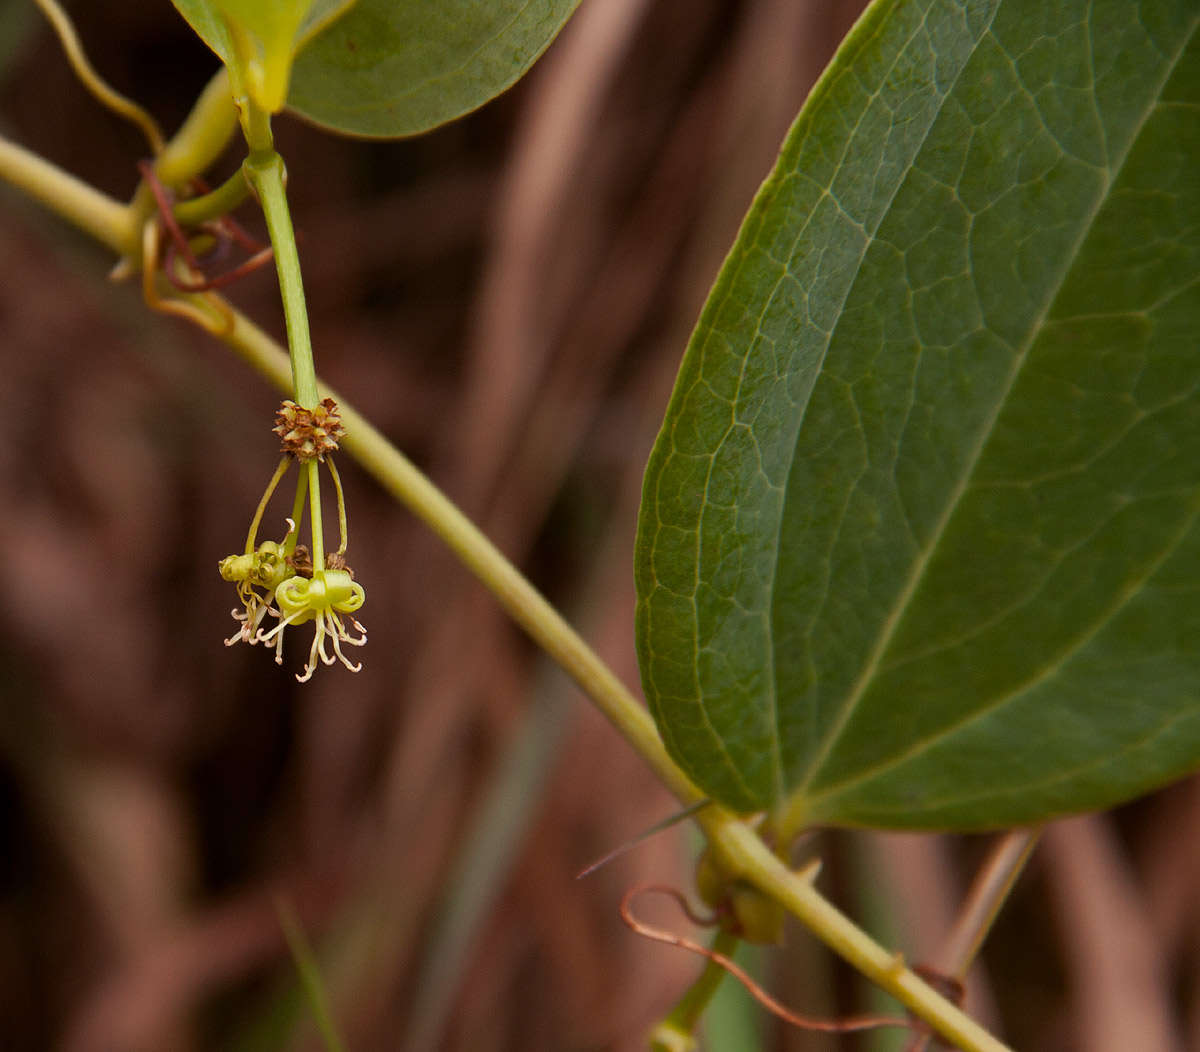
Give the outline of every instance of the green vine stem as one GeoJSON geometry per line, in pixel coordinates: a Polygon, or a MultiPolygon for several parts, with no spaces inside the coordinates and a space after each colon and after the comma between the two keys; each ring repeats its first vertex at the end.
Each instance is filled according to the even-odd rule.
{"type": "MultiPolygon", "coordinates": [[[[703,795],[671,760],[646,710],[558,613],[467,518],[419,470],[341,398],[318,383],[316,395],[336,398],[348,432],[342,446],[391,494],[427,524],[496,597],[503,607],[590,697],[686,807],[702,801],[703,795]]],[[[715,804],[699,810],[696,818],[729,874],[745,879],[781,903],[836,952],[965,1052],[1008,1052],[1005,1046],[908,969],[900,956],[885,950],[819,894],[810,881],[788,869],[747,823],[715,804]]],[[[21,148],[0,139],[0,176],[119,253],[136,245],[134,212],[21,148]]],[[[220,297],[209,294],[180,296],[200,316],[208,317],[219,337],[249,365],[282,391],[293,389],[289,356],[277,343],[220,297]]]]}
{"type": "Polygon", "coordinates": [[[0,136],[0,177],[56,213],[76,227],[123,256],[135,256],[141,251],[141,228],[130,208],[100,192],[49,162],[0,136]]]}

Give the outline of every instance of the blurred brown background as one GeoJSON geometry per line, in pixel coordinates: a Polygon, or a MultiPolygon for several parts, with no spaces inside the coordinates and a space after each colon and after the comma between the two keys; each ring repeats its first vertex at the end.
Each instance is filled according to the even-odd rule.
{"type": "MultiPolygon", "coordinates": [[[[7,583],[0,600],[0,1048],[83,1051],[319,1048],[273,904],[288,901],[318,948],[335,1015],[352,1050],[634,1050],[700,967],[692,957],[629,934],[615,909],[625,888],[647,878],[687,887],[696,844],[680,828],[652,839],[580,883],[575,872],[671,812],[674,805],[633,754],[428,534],[344,457],[353,564],[368,593],[363,673],[322,669],[306,687],[294,681],[305,647],[291,638],[282,670],[261,649],[225,648],[233,589],[217,579],[216,560],[237,549],[277,454],[269,428],[278,396],[204,335],[146,312],[134,290],[105,282],[111,258],[7,190],[0,196],[1,532],[7,583]]],[[[320,370],[489,531],[633,684],[631,545],[642,469],[692,323],[747,205],[805,94],[858,12],[859,0],[588,0],[529,78],[484,110],[419,140],[373,144],[336,139],[289,118],[277,122],[278,145],[287,162],[320,370]]],[[[1050,832],[994,937],[970,1005],[1021,1050],[1197,1050],[1198,790],[1187,784],[1107,818],[1065,824],[1050,832]]],[[[80,89],[29,0],[0,0],[0,131],[125,200],[145,145],[80,89]]],[[[941,837],[823,837],[830,895],[915,960],[934,952],[986,842],[941,837]]],[[[173,129],[213,71],[215,62],[165,1],[68,5],[96,67],[173,129]]],[[[781,952],[756,962],[769,986],[795,1007],[828,1016],[863,1010],[869,995],[799,929],[781,952]]],[[[715,1010],[710,1049],[896,1049],[897,1038],[813,1036],[779,1026],[733,995],[715,1010]]],[[[266,269],[230,290],[236,302],[273,332],[283,331],[273,273],[266,269]]],[[[271,509],[265,533],[279,533],[284,507],[271,509]]]]}

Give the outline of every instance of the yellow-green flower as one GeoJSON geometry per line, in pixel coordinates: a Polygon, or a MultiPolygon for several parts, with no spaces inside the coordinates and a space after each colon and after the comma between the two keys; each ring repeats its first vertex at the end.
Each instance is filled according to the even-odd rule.
{"type": "Polygon", "coordinates": [[[283,544],[265,540],[255,551],[241,555],[232,555],[220,561],[219,572],[224,580],[237,583],[237,593],[244,609],[232,609],[232,615],[240,624],[239,630],[224,642],[228,647],[242,641],[252,645],[258,642],[262,623],[268,612],[278,613],[272,603],[273,594],[282,582],[295,574],[285,557],[283,544]]]}
{"type": "Polygon", "coordinates": [[[361,671],[361,665],[350,661],[341,647],[364,645],[367,637],[363,626],[353,615],[365,603],[365,593],[346,561],[348,531],[343,488],[332,457],[344,432],[336,404],[328,397],[309,409],[287,399],[278,411],[274,430],[283,445],[282,457],[256,509],[247,537],[245,554],[226,557],[218,564],[222,578],[236,584],[242,608],[232,611],[240,629],[225,642],[228,646],[239,643],[274,645],[276,663],[282,664],[283,637],[288,627],[313,621],[314,635],[306,665],[297,680],[307,682],[319,664],[331,665],[339,661],[350,671],[361,671]],[[293,462],[299,461],[300,471],[287,532],[282,541],[256,544],[258,529],[271,497],[293,462]],[[324,552],[318,470],[322,466],[328,471],[335,490],[340,543],[336,551],[324,552]],[[313,550],[296,542],[307,512],[313,550]],[[279,622],[268,629],[263,623],[269,614],[279,622]]]}
{"type": "Polygon", "coordinates": [[[296,676],[303,683],[311,677],[319,662],[330,665],[339,660],[349,671],[360,672],[362,665],[349,660],[340,648],[343,643],[354,646],[366,644],[366,628],[352,616],[364,603],[365,592],[348,570],[326,569],[314,571],[311,579],[298,576],[288,577],[279,584],[274,593],[278,609],[271,607],[269,611],[281,621],[267,633],[259,632],[258,638],[265,644],[276,643],[276,663],[282,663],[282,645],[284,630],[289,626],[313,621],[315,625],[314,637],[303,673],[296,676]],[[345,626],[343,615],[351,624],[359,636],[352,636],[345,626]],[[332,647],[332,654],[326,650],[326,639],[332,647]]]}

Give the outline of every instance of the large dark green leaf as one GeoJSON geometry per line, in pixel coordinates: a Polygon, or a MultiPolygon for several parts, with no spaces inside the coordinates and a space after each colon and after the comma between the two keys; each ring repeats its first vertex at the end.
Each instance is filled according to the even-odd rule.
{"type": "Polygon", "coordinates": [[[1200,6],[1195,0],[880,0],[857,26],[800,115],[732,250],[693,336],[647,473],[637,549],[639,653],[646,692],[670,751],[708,793],[740,810],[772,809],[786,831],[811,823],[970,828],[1018,823],[1118,802],[1200,764],[1200,6]]]}
{"type": "Polygon", "coordinates": [[[332,129],[361,136],[390,137],[416,134],[460,116],[482,105],[515,82],[546,48],[578,4],[576,0],[359,0],[354,7],[301,51],[294,67],[289,105],[308,119],[332,129]]]}

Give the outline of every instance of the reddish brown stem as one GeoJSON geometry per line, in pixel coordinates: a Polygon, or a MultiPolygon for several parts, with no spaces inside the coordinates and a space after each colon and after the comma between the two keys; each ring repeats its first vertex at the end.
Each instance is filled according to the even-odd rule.
{"type": "Polygon", "coordinates": [[[156,202],[161,224],[170,237],[163,261],[163,270],[168,280],[178,289],[185,292],[206,292],[226,287],[269,262],[274,254],[269,246],[265,247],[228,215],[212,223],[205,224],[200,229],[216,238],[219,246],[226,246],[232,241],[246,251],[254,253],[251,257],[230,270],[211,276],[207,275],[193,251],[187,236],[173,213],[174,195],[156,176],[151,162],[141,161],[138,167],[156,202]],[[182,277],[175,261],[181,257],[185,263],[187,270],[200,276],[194,279],[182,277]]]}

